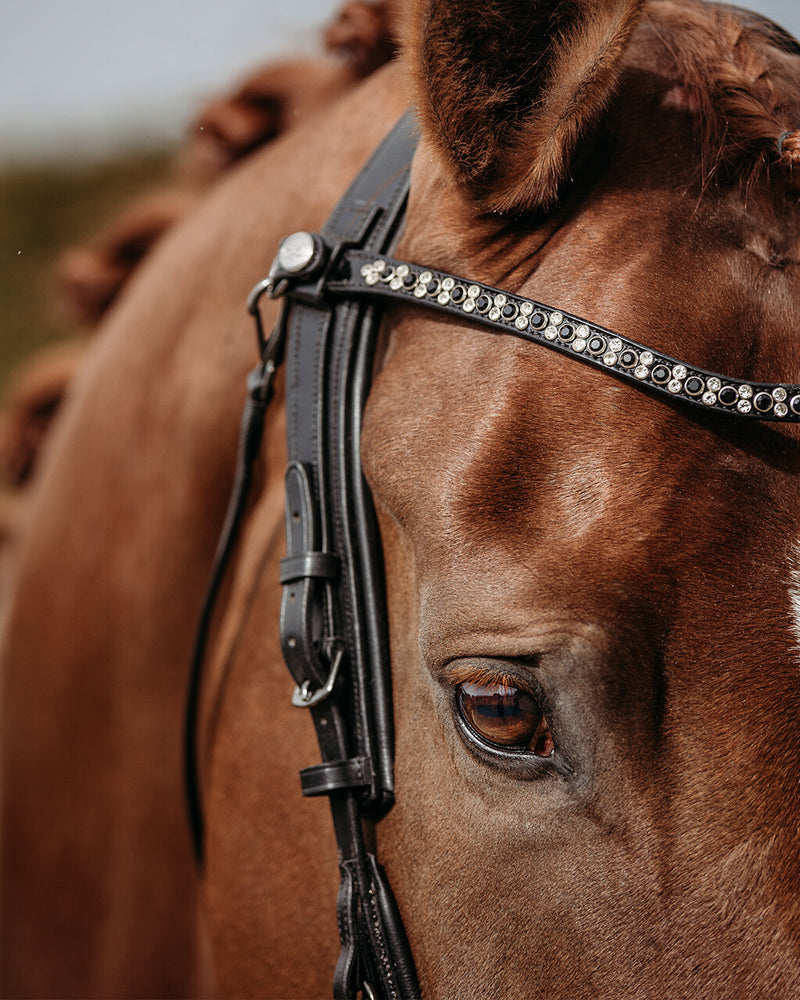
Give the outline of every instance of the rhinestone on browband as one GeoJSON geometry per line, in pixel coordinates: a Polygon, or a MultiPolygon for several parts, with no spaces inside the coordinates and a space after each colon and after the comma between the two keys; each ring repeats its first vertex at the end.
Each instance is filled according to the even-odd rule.
{"type": "Polygon", "coordinates": [[[655,388],[672,396],[713,409],[764,419],[793,421],[800,418],[800,387],[788,385],[756,385],[697,369],[580,319],[533,301],[446,274],[383,259],[376,259],[362,264],[359,274],[366,286],[380,292],[384,288],[454,314],[460,312],[478,321],[579,356],[593,364],[655,388]]]}

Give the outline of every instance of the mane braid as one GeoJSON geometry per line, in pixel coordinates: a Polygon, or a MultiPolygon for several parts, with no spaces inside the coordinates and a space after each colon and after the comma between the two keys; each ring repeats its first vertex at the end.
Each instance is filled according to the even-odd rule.
{"type": "Polygon", "coordinates": [[[755,21],[743,23],[736,11],[722,7],[702,7],[693,0],[657,1],[651,6],[661,8],[662,17],[652,22],[657,31],[662,23],[675,24],[682,44],[674,47],[663,31],[659,33],[674,62],[677,79],[696,107],[704,181],[730,182],[737,178],[747,192],[765,172],[778,165],[790,171],[800,165],[800,103],[797,99],[800,70],[792,64],[794,54],[776,46],[773,37],[755,21]]]}

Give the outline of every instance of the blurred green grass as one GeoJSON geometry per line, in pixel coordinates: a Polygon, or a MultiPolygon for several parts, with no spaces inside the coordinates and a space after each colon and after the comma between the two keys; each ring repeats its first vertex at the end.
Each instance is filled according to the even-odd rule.
{"type": "Polygon", "coordinates": [[[0,166],[0,394],[6,388],[9,377],[24,358],[41,347],[84,332],[67,318],[59,307],[53,280],[54,265],[65,250],[90,240],[129,200],[166,179],[174,151],[168,149],[121,155],[99,162],[0,166]]]}

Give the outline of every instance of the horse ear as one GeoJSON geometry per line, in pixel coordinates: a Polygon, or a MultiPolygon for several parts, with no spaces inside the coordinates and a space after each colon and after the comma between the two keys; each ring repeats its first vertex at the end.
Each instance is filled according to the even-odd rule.
{"type": "Polygon", "coordinates": [[[453,0],[415,0],[408,10],[405,37],[416,80],[416,97],[423,133],[440,152],[451,174],[491,211],[520,211],[552,205],[582,139],[595,125],[612,95],[624,53],[646,0],[453,0]]]}

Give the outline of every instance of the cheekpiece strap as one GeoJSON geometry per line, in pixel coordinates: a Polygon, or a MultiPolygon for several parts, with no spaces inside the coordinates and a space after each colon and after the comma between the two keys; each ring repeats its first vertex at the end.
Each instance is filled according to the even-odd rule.
{"type": "Polygon", "coordinates": [[[328,297],[324,288],[332,267],[355,249],[371,258],[391,250],[404,217],[410,163],[416,144],[412,117],[406,115],[375,152],[319,234],[296,233],[282,243],[269,278],[258,287],[274,296],[285,295],[287,423],[286,524],[287,554],[281,565],[281,640],[285,661],[296,683],[292,704],[312,712],[322,761],[301,771],[303,795],[329,795],[339,857],[341,884],[336,906],[342,951],[333,976],[335,998],[367,997],[412,1000],[420,994],[413,960],[399,912],[381,868],[368,845],[364,829],[391,808],[394,800],[394,740],[382,554],[376,519],[360,463],[361,420],[371,380],[379,322],[378,308],[370,302],[328,297]]]}

